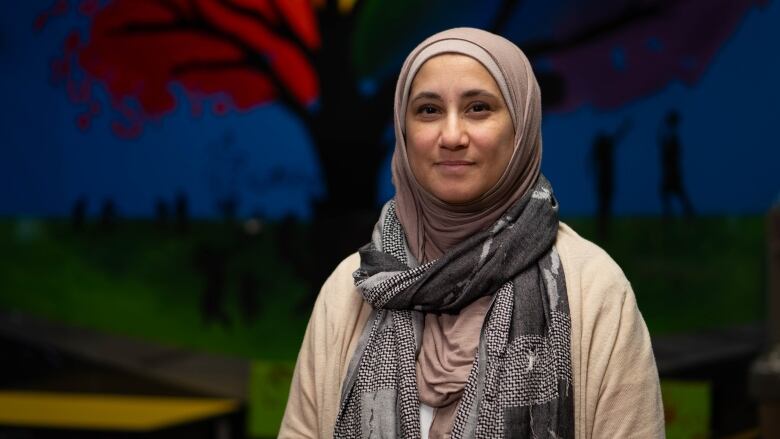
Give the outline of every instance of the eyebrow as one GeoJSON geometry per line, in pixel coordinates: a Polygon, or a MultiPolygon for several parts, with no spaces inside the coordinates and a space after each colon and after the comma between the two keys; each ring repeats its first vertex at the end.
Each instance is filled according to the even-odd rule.
{"type": "MultiPolygon", "coordinates": [[[[483,89],[471,89],[462,93],[461,96],[463,98],[469,98],[481,96],[496,99],[497,97],[493,94],[483,89]]],[[[431,99],[436,99],[441,100],[441,96],[434,92],[428,91],[424,91],[417,94],[410,102],[413,102],[417,100],[426,98],[431,99]]]]}
{"type": "Polygon", "coordinates": [[[495,95],[485,90],[481,89],[474,89],[466,91],[462,95],[462,97],[475,97],[480,96],[493,98],[497,98],[495,95]]]}

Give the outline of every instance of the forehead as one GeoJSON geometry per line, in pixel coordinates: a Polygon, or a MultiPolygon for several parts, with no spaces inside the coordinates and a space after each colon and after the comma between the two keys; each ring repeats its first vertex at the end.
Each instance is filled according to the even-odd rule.
{"type": "Polygon", "coordinates": [[[432,57],[423,63],[414,78],[411,87],[410,94],[426,89],[437,89],[454,87],[475,88],[481,88],[500,94],[499,88],[495,80],[488,70],[477,60],[469,56],[451,53],[446,53],[432,57]]]}

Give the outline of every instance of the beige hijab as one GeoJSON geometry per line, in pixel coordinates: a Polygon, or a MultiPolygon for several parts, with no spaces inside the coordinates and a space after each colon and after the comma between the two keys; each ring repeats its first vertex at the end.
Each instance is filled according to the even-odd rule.
{"type": "MultiPolygon", "coordinates": [[[[392,163],[392,171],[398,217],[405,230],[411,252],[420,262],[436,259],[449,249],[476,232],[494,223],[504,211],[525,194],[535,183],[539,174],[542,150],[540,90],[529,62],[520,49],[508,40],[488,32],[471,28],[455,28],[432,35],[413,50],[404,63],[396,86],[394,115],[396,142],[392,163]],[[443,53],[463,54],[479,61],[493,76],[510,111],[515,133],[513,155],[499,182],[476,200],[463,204],[452,204],[441,201],[420,186],[412,173],[406,152],[405,123],[407,100],[415,75],[427,60],[443,53]]],[[[457,315],[426,314],[420,353],[417,359],[417,381],[421,402],[437,408],[429,438],[448,438],[459,400],[468,377],[479,340],[480,329],[491,300],[491,295],[480,299],[465,308],[457,315]]]]}
{"type": "Polygon", "coordinates": [[[413,50],[404,63],[396,86],[394,112],[394,119],[396,143],[392,163],[392,172],[396,193],[395,197],[399,219],[404,227],[412,254],[420,261],[436,259],[449,249],[469,236],[495,222],[502,213],[534,185],[539,174],[542,150],[541,129],[541,101],[539,87],[528,60],[517,46],[500,36],[475,28],[454,28],[431,36],[413,50]],[[456,53],[469,56],[480,62],[493,76],[510,111],[515,131],[513,155],[504,173],[494,187],[472,202],[457,205],[441,201],[420,186],[412,173],[406,152],[405,133],[405,120],[408,95],[415,75],[425,61],[442,53],[456,53]]]}

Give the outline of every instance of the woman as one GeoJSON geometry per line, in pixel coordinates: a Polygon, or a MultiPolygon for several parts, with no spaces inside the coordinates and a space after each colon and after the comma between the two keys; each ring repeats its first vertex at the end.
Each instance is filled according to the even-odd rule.
{"type": "Polygon", "coordinates": [[[647,331],[629,283],[609,256],[558,221],[557,205],[549,183],[540,173],[541,147],[541,93],[528,61],[517,46],[500,37],[478,29],[458,28],[436,34],[419,45],[405,61],[395,90],[395,148],[392,165],[396,195],[383,209],[370,243],[342,262],[324,284],[310,320],[297,363],[280,437],[484,438],[509,437],[600,438],[663,437],[663,422],[658,377],[647,331]]]}

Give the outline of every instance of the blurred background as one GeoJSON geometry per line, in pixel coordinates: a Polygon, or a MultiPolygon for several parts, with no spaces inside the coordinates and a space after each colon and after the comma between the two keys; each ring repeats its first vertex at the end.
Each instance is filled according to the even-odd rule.
{"type": "Polygon", "coordinates": [[[410,0],[44,0],[1,3],[0,88],[5,103],[0,121],[0,300],[0,438],[59,437],[275,437],[284,407],[295,359],[318,288],[338,262],[368,240],[380,206],[394,194],[388,167],[393,146],[392,95],[402,60],[418,42],[437,31],[456,26],[479,27],[506,36],[528,53],[543,91],[543,169],[558,195],[563,220],[611,253],[631,281],[652,336],[662,382],[668,438],[774,437],[777,357],[770,349],[780,336],[771,315],[780,282],[780,214],[772,208],[780,203],[780,55],[780,4],[770,0],[511,0],[414,2],[410,0]]]}

